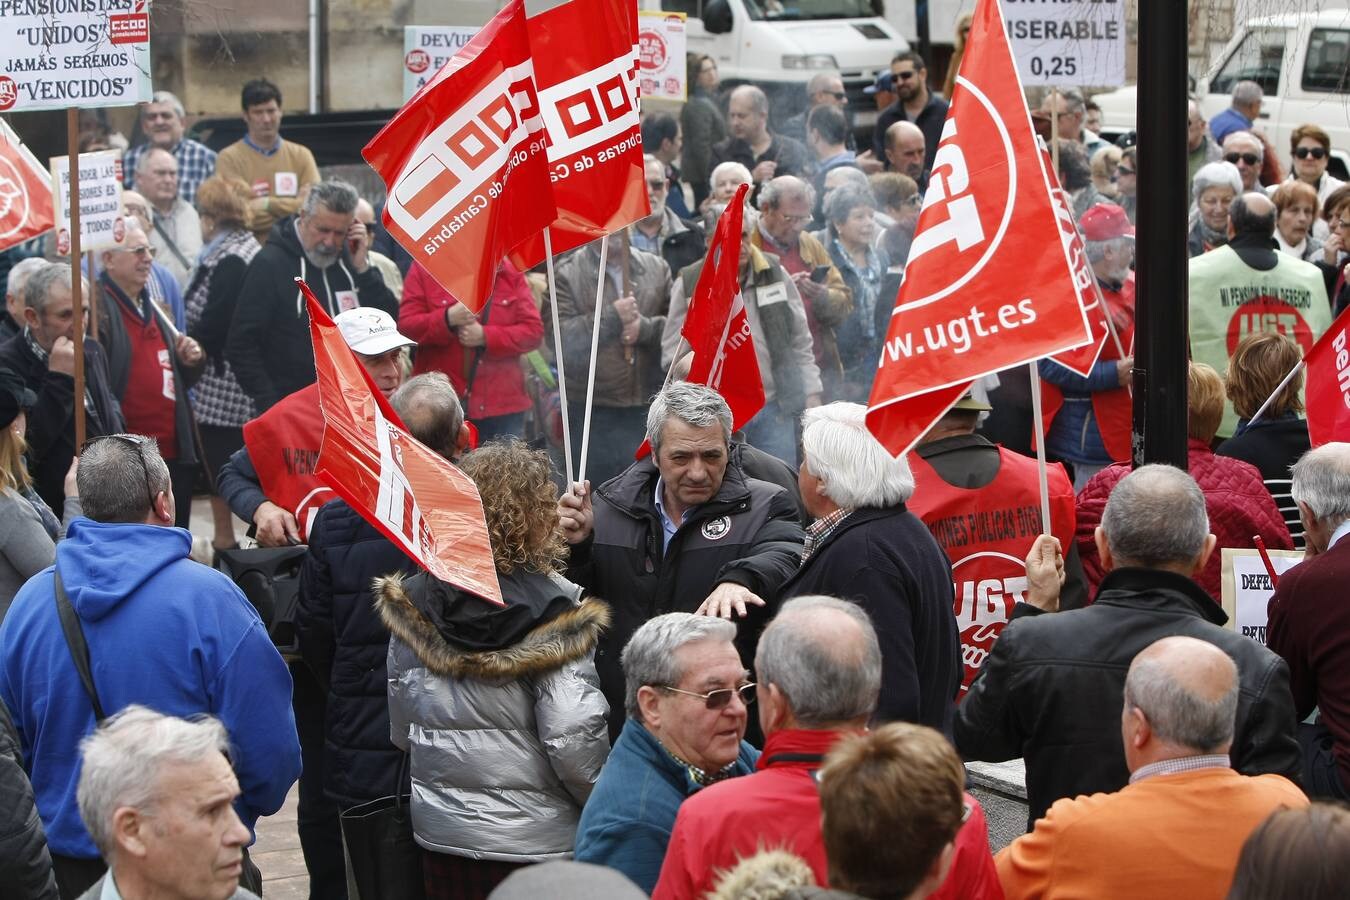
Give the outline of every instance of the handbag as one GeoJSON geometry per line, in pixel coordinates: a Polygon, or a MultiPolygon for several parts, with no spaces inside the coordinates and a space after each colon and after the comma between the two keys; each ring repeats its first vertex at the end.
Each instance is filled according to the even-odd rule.
{"type": "Polygon", "coordinates": [[[283,653],[299,653],[294,623],[297,613],[300,570],[308,551],[304,544],[285,547],[218,550],[217,567],[234,581],[257,611],[274,645],[283,653]]]}
{"type": "Polygon", "coordinates": [[[395,794],[346,809],[340,815],[349,900],[425,900],[420,847],[414,841],[410,810],[410,794],[403,793],[410,756],[405,753],[401,762],[395,794]]]}

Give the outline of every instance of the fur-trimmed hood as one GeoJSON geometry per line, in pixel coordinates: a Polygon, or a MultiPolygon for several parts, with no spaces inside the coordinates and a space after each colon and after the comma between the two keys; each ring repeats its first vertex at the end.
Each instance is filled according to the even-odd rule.
{"type": "MultiPolygon", "coordinates": [[[[406,644],[433,674],[448,677],[492,680],[536,676],[592,654],[601,633],[610,623],[610,607],[595,598],[583,598],[578,605],[568,600],[556,615],[541,615],[539,622],[503,647],[473,649],[456,640],[453,618],[439,628],[428,611],[433,600],[428,576],[420,575],[410,579],[395,575],[376,579],[374,586],[374,606],[391,633],[406,644]]],[[[548,608],[555,610],[565,595],[558,590],[548,608]]],[[[508,580],[503,577],[504,593],[510,598],[508,580]]],[[[526,576],[543,580],[549,576],[526,576]]]]}
{"type": "Polygon", "coordinates": [[[762,850],[754,855],[744,858],[732,868],[719,873],[715,889],[707,894],[708,900],[782,900],[793,889],[815,886],[814,872],[805,860],[785,849],[762,850]]]}

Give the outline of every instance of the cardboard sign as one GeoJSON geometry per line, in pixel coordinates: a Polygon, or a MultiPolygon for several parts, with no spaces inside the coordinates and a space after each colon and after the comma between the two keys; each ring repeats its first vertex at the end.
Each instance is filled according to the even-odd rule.
{"type": "Polygon", "coordinates": [[[640,67],[640,86],[642,97],[683,101],[687,99],[686,68],[686,13],[647,10],[639,11],[638,34],[638,48],[640,67]]]}
{"type": "MultiPolygon", "coordinates": [[[[80,227],[81,250],[85,252],[104,249],[120,243],[123,236],[120,232],[123,214],[121,152],[110,150],[79,155],[80,227]]],[[[59,254],[68,254],[70,240],[69,157],[61,156],[50,159],[59,254]]]]}
{"type": "MultiPolygon", "coordinates": [[[[1221,560],[1221,597],[1222,607],[1229,617],[1227,627],[1266,646],[1267,607],[1274,589],[1259,552],[1253,549],[1223,548],[1221,560]]],[[[1277,574],[1281,574],[1304,560],[1304,551],[1269,550],[1268,554],[1277,574]]]]}
{"type": "Polygon", "coordinates": [[[124,106],[151,100],[149,37],[149,0],[89,0],[85,2],[0,2],[0,112],[77,107],[124,106]]]}
{"type": "Polygon", "coordinates": [[[462,50],[479,30],[478,26],[404,26],[404,39],[403,100],[407,101],[431,79],[454,55],[462,50]]]}
{"type": "Polygon", "coordinates": [[[1009,37],[1023,85],[1071,85],[1101,87],[1123,85],[1126,80],[1125,57],[1126,41],[1125,0],[1104,0],[1088,3],[1053,3],[1000,0],[1009,37]]]}

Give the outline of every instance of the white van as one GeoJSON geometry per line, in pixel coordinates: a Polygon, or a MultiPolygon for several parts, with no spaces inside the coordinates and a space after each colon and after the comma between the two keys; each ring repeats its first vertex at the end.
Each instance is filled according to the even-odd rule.
{"type": "Polygon", "coordinates": [[[641,0],[642,8],[687,13],[687,51],[709,55],[716,60],[724,85],[751,83],[761,87],[770,97],[775,117],[792,114],[805,105],[804,84],[818,71],[838,71],[843,79],[855,128],[871,128],[878,114],[872,101],[864,92],[879,72],[888,71],[892,57],[909,46],[892,24],[880,16],[881,0],[641,0]]]}

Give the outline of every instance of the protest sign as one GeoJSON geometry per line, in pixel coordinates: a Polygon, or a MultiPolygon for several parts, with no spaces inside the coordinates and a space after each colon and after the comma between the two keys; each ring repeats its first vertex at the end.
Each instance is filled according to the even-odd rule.
{"type": "Polygon", "coordinates": [[[639,11],[638,45],[640,68],[640,87],[642,97],[683,101],[687,99],[686,71],[686,14],[652,10],[639,11]]]}
{"type": "Polygon", "coordinates": [[[407,102],[419,90],[457,53],[463,49],[480,29],[476,26],[404,26],[404,39],[403,101],[407,102]]]}
{"type": "Polygon", "coordinates": [[[1125,59],[1126,43],[1125,0],[1104,0],[1087,3],[1051,3],[1029,0],[1001,0],[1009,38],[1023,84],[1053,86],[1066,84],[1099,87],[1124,85],[1126,79],[1125,59]]]}
{"type": "MultiPolygon", "coordinates": [[[[1229,617],[1227,628],[1266,645],[1267,607],[1275,588],[1258,551],[1254,549],[1221,548],[1221,597],[1222,607],[1229,617]]],[[[1278,576],[1304,560],[1304,551],[1267,550],[1275,571],[1278,576]]]]}
{"type": "MultiPolygon", "coordinates": [[[[96,251],[121,243],[123,238],[122,179],[121,154],[114,150],[84,153],[79,156],[79,192],[80,244],[82,252],[96,251]]],[[[50,159],[53,192],[58,255],[68,255],[70,247],[70,206],[69,189],[70,177],[69,156],[60,156],[50,159]]]]}

